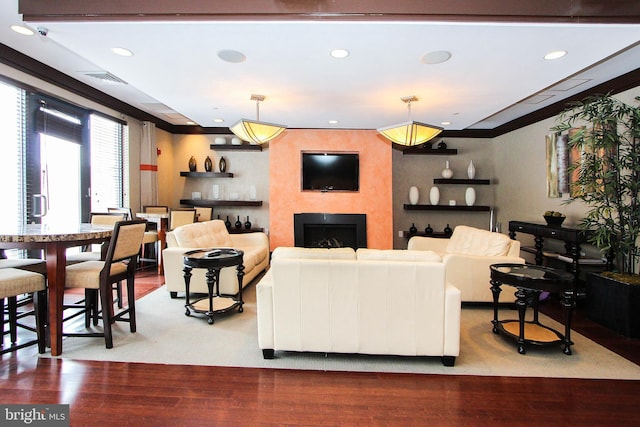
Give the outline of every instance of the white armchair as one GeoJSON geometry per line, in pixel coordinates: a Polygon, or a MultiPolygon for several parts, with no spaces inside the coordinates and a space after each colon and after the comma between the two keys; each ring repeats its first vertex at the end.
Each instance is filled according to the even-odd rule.
{"type": "MultiPolygon", "coordinates": [[[[435,252],[441,256],[446,269],[446,280],[460,290],[462,302],[493,302],[493,297],[490,287],[490,274],[489,265],[499,263],[513,263],[524,264],[525,260],[520,257],[520,242],[511,239],[506,235],[466,226],[457,226],[449,239],[415,236],[410,239],[408,245],[408,250],[427,250],[435,252]]],[[[503,285],[499,302],[515,302],[515,288],[503,285]]]]}

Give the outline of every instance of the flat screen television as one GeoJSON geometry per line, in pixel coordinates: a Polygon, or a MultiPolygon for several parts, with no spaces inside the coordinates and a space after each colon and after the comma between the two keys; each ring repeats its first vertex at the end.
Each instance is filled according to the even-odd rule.
{"type": "Polygon", "coordinates": [[[311,191],[359,191],[359,154],[351,152],[302,152],[302,190],[311,191]]]}

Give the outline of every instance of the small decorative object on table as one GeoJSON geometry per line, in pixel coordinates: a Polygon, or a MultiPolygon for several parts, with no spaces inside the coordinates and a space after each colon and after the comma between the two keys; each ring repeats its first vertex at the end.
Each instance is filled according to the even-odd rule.
{"type": "Polygon", "coordinates": [[[433,233],[433,229],[430,225],[429,223],[428,225],[425,229],[425,234],[428,234],[429,235],[433,233]]]}
{"type": "Polygon", "coordinates": [[[197,167],[197,165],[196,160],[194,156],[191,156],[188,163],[189,171],[193,172],[196,171],[197,167]]]}
{"type": "Polygon", "coordinates": [[[207,156],[204,163],[205,171],[207,172],[211,172],[212,170],[212,161],[210,157],[208,156],[207,156]]]}
{"type": "Polygon", "coordinates": [[[467,170],[467,174],[469,179],[474,179],[476,170],[475,171],[475,167],[473,163],[473,160],[471,160],[468,166],[467,170]]]}
{"type": "Polygon", "coordinates": [[[476,198],[475,188],[471,187],[467,187],[465,191],[465,201],[468,207],[469,206],[473,206],[475,202],[476,198]]]}
{"type": "Polygon", "coordinates": [[[244,224],[245,229],[249,230],[250,228],[251,230],[252,224],[249,219],[249,216],[247,216],[247,220],[244,224]]]}
{"type": "Polygon", "coordinates": [[[560,212],[554,211],[546,211],[543,216],[546,222],[549,226],[561,226],[566,217],[565,215],[560,212]]]}
{"type": "Polygon", "coordinates": [[[413,234],[417,233],[417,228],[415,227],[415,223],[412,223],[412,225],[409,230],[410,235],[411,234],[413,234]]]}
{"type": "Polygon", "coordinates": [[[452,178],[453,176],[453,172],[450,168],[449,161],[446,161],[445,166],[445,170],[444,168],[441,174],[443,178],[448,179],[452,178]]]}
{"type": "Polygon", "coordinates": [[[434,186],[432,188],[431,186],[429,197],[431,205],[437,205],[439,202],[440,195],[439,191],[439,187],[434,186]]]}
{"type": "Polygon", "coordinates": [[[444,232],[446,236],[451,236],[453,230],[451,229],[449,224],[448,223],[444,229],[444,232]]]}
{"type": "Polygon", "coordinates": [[[415,205],[418,203],[419,199],[419,191],[417,187],[415,186],[411,186],[409,190],[409,200],[411,205],[415,205]]]}

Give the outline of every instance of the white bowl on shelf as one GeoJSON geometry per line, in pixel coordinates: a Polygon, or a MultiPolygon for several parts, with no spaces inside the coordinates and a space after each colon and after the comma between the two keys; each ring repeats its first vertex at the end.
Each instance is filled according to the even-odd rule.
{"type": "Polygon", "coordinates": [[[223,137],[216,137],[214,140],[214,144],[219,145],[227,144],[226,143],[226,139],[223,137]]]}
{"type": "Polygon", "coordinates": [[[240,145],[242,144],[242,140],[241,139],[237,137],[233,137],[231,140],[231,144],[234,145],[240,145]]]}

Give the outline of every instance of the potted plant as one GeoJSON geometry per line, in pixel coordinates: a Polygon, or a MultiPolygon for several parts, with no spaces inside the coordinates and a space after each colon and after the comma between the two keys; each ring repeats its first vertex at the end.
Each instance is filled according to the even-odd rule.
{"type": "Polygon", "coordinates": [[[588,242],[599,248],[608,261],[608,271],[598,274],[592,274],[587,277],[587,316],[628,337],[640,337],[640,277],[637,273],[640,227],[640,108],[623,102],[609,95],[595,95],[573,103],[559,117],[559,124],[552,129],[558,132],[569,131],[569,149],[580,154],[569,168],[569,172],[573,177],[571,197],[566,203],[582,200],[588,208],[585,216],[578,224],[588,231],[588,242]]]}

